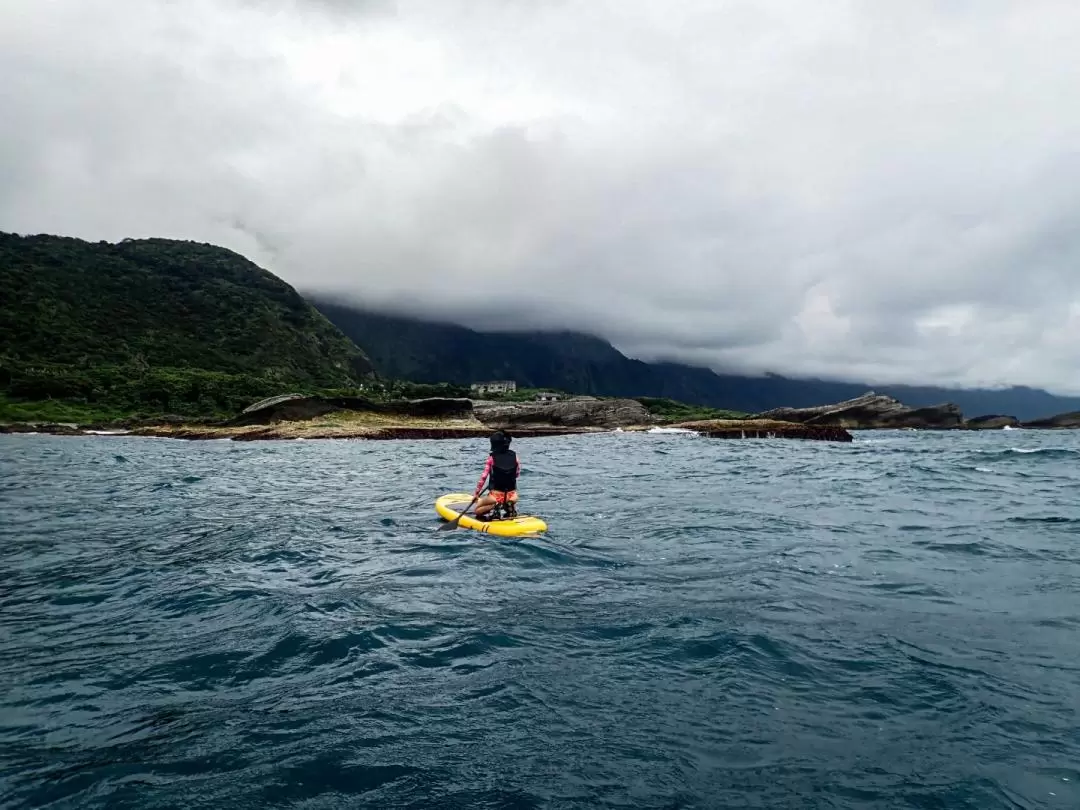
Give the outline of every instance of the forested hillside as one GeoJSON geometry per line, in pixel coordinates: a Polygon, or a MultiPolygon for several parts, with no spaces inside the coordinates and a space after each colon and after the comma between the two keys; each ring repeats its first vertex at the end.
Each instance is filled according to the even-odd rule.
{"type": "Polygon", "coordinates": [[[355,387],[373,369],[365,354],[285,282],[232,251],[204,244],[157,239],[93,243],[71,238],[0,233],[0,390],[8,401],[56,400],[108,408],[183,412],[228,411],[259,396],[277,393],[288,387],[355,387]]]}

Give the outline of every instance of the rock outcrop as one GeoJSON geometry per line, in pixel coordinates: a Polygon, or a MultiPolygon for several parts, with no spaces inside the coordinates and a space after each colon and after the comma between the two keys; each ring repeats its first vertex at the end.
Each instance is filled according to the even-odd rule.
{"type": "Polygon", "coordinates": [[[359,397],[327,397],[290,394],[275,397],[253,404],[226,424],[230,426],[261,425],[310,420],[338,411],[355,411],[416,418],[441,419],[475,419],[488,428],[524,426],[541,426],[593,428],[609,428],[652,424],[655,420],[646,408],[635,400],[570,400],[550,402],[527,402],[521,403],[442,398],[385,402],[377,402],[359,397]]]}
{"type": "Polygon", "coordinates": [[[336,411],[356,411],[419,418],[468,418],[472,416],[472,402],[468,399],[438,398],[384,402],[377,402],[361,397],[328,397],[287,394],[263,400],[248,407],[241,414],[227,422],[228,426],[262,425],[285,421],[302,421],[314,419],[336,411]]]}
{"type": "Polygon", "coordinates": [[[565,401],[514,403],[488,402],[474,402],[473,415],[485,425],[493,428],[538,425],[549,425],[563,427],[594,427],[611,428],[653,424],[656,420],[643,405],[635,400],[627,399],[601,400],[574,400],[565,401]]]}
{"type": "MultiPolygon", "coordinates": [[[[379,429],[363,437],[370,440],[408,440],[431,439],[480,439],[486,441],[491,433],[491,429],[486,427],[481,429],[457,428],[434,428],[388,427],[379,429]]],[[[597,432],[588,428],[568,427],[536,427],[514,429],[513,434],[514,439],[552,437],[597,432]]]]}
{"type": "Polygon", "coordinates": [[[21,434],[26,433],[30,434],[41,433],[56,435],[76,436],[84,434],[79,425],[66,423],[47,423],[20,423],[0,424],[0,433],[9,434],[21,434]]]}
{"type": "Polygon", "coordinates": [[[1024,423],[1021,427],[1028,428],[1059,429],[1073,429],[1080,428],[1080,411],[1075,411],[1024,423]]]}
{"type": "Polygon", "coordinates": [[[891,397],[869,392],[862,396],[839,403],[808,408],[780,408],[754,415],[752,419],[767,419],[799,423],[807,425],[835,427],[850,429],[885,429],[908,428],[939,429],[956,428],[963,425],[963,416],[959,408],[951,403],[919,408],[912,408],[891,397]]]}
{"type": "Polygon", "coordinates": [[[707,438],[732,438],[736,439],[759,438],[781,438],[852,442],[853,437],[846,429],[838,427],[803,424],[771,420],[746,419],[734,419],[732,420],[709,420],[678,423],[669,427],[692,430],[707,438]]]}
{"type": "MultiPolygon", "coordinates": [[[[346,433],[330,430],[308,430],[301,436],[292,435],[291,431],[272,425],[259,427],[229,436],[233,441],[258,441],[302,438],[306,440],[334,439],[397,440],[487,439],[491,433],[490,428],[460,427],[427,427],[397,426],[379,427],[346,433]]],[[[540,428],[514,430],[514,439],[573,435],[590,432],[587,428],[540,428]]],[[[172,438],[201,439],[222,438],[221,432],[193,430],[164,433],[143,432],[139,435],[167,435],[172,438]]]]}
{"type": "Polygon", "coordinates": [[[974,430],[993,429],[1002,429],[1006,427],[1018,427],[1020,423],[1016,417],[1005,415],[983,415],[966,420],[962,426],[966,429],[974,430]]]}

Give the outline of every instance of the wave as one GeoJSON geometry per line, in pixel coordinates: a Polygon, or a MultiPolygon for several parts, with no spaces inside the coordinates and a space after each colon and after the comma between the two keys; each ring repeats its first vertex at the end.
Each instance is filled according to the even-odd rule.
{"type": "Polygon", "coordinates": [[[504,541],[472,531],[435,534],[430,502],[451,481],[475,480],[477,454],[458,443],[172,443],[120,437],[78,441],[0,438],[0,612],[0,672],[12,687],[0,693],[0,770],[6,775],[1,806],[180,806],[193,786],[219,804],[369,805],[387,807],[678,806],[774,806],[891,808],[903,806],[1076,806],[1080,773],[1053,764],[1080,761],[1074,718],[1078,618],[1067,597],[1080,575],[1080,510],[1074,497],[1080,434],[874,433],[858,455],[830,443],[713,442],[660,435],[646,440],[550,438],[528,453],[525,497],[550,521],[548,534],[504,541]],[[944,758],[929,775],[913,773],[934,745],[970,754],[1000,775],[1011,805],[965,756],[944,758]],[[1036,779],[1008,770],[1018,749],[1048,765],[1036,779]],[[902,746],[853,748],[902,725],[902,746]],[[701,756],[728,763],[717,773],[701,771],[701,756]],[[489,758],[476,767],[477,740],[489,758]]]}
{"type": "Polygon", "coordinates": [[[1007,523],[1026,524],[1063,525],[1080,525],[1080,518],[1061,515],[1051,515],[1049,516],[1013,516],[1006,519],[1007,523]]]}
{"type": "Polygon", "coordinates": [[[976,460],[984,462],[988,460],[1017,460],[1029,457],[1033,459],[1046,460],[1068,460],[1077,458],[1080,454],[1079,449],[1056,447],[1032,448],[1013,447],[1000,450],[979,451],[973,461],[976,460]]]}

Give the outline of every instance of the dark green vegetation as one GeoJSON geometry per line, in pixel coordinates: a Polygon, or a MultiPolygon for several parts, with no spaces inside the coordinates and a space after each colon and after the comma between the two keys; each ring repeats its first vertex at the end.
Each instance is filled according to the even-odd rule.
{"type": "Polygon", "coordinates": [[[835,382],[811,379],[792,379],[774,375],[759,377],[717,374],[708,369],[673,363],[647,363],[627,357],[602,339],[575,333],[479,332],[460,326],[369,312],[357,308],[331,303],[309,294],[316,306],[349,337],[365,348],[380,374],[426,382],[445,382],[466,385],[479,380],[514,379],[522,387],[572,391],[589,395],[661,398],[754,414],[777,407],[809,407],[846,400],[873,390],[894,397],[915,408],[953,401],[967,414],[1003,413],[1027,420],[1065,411],[1080,411],[1080,398],[1058,397],[1037,389],[1016,387],[1000,390],[963,390],[932,387],[835,382]]]}
{"type": "Polygon", "coordinates": [[[38,423],[72,423],[82,425],[106,425],[140,417],[131,411],[123,411],[106,406],[60,400],[31,401],[13,400],[0,393],[0,424],[25,422],[38,423]]]}
{"type": "Polygon", "coordinates": [[[123,415],[191,414],[207,416],[232,413],[260,398],[290,390],[356,389],[373,371],[367,356],[287,284],[234,252],[203,244],[157,239],[91,243],[73,238],[0,234],[0,419],[50,418],[62,415],[100,421],[123,415]]]}
{"type": "Polygon", "coordinates": [[[0,234],[0,286],[5,292],[0,329],[0,350],[5,358],[23,362],[64,364],[84,367],[103,364],[206,369],[231,374],[256,374],[323,385],[353,384],[372,369],[365,355],[286,283],[232,251],[203,244],[156,239],[94,244],[70,238],[0,234]]]}
{"type": "Polygon", "coordinates": [[[126,417],[147,419],[162,415],[181,415],[214,418],[232,415],[258,400],[288,391],[302,393],[333,393],[339,395],[353,395],[366,392],[359,388],[328,389],[304,382],[254,374],[234,374],[178,367],[144,368],[132,365],[101,365],[84,368],[62,365],[8,364],[0,370],[0,421],[44,420],[49,421],[104,422],[126,417]],[[58,418],[66,412],[69,418],[58,418]]]}
{"type": "Polygon", "coordinates": [[[685,422],[692,421],[745,418],[748,414],[735,411],[688,404],[664,398],[646,397],[635,398],[648,409],[651,414],[666,422],[685,422]]]}

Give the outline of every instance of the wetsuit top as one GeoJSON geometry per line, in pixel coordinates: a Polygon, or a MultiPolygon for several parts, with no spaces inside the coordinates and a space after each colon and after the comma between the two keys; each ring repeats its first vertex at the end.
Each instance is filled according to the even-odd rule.
{"type": "Polygon", "coordinates": [[[490,477],[490,490],[498,492],[511,492],[516,490],[516,482],[520,472],[520,462],[513,450],[500,450],[491,452],[486,462],[484,470],[477,485],[475,494],[479,495],[483,489],[485,481],[490,477]]]}

